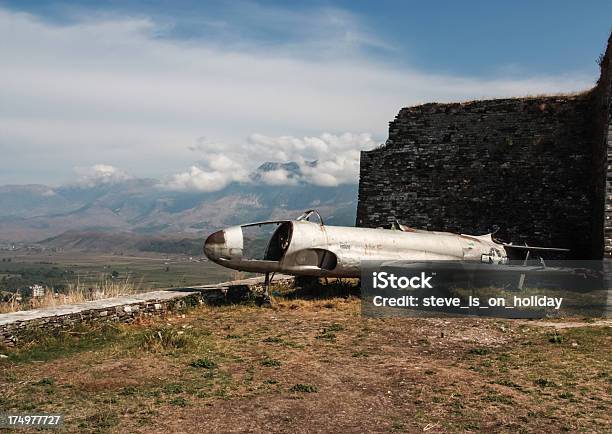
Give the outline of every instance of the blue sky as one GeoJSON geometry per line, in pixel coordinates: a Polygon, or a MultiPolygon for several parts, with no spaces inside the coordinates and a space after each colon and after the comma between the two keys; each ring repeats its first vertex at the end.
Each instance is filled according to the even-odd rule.
{"type": "Polygon", "coordinates": [[[307,15],[314,10],[344,12],[357,20],[361,29],[386,45],[365,47],[365,54],[390,62],[404,62],[416,67],[434,71],[478,75],[531,72],[535,73],[596,72],[595,58],[604,49],[604,42],[612,27],[612,2],[603,0],[583,2],[571,1],[529,1],[523,0],[508,2],[482,1],[449,1],[427,2],[405,1],[262,1],[256,2],[222,1],[98,1],[58,2],[18,0],[0,2],[9,8],[28,11],[53,21],[67,23],[84,14],[110,14],[153,17],[172,26],[161,37],[184,39],[210,38],[221,41],[247,39],[263,46],[285,44],[289,41],[299,42],[310,29],[290,27],[275,11],[287,11],[307,15]]]}
{"type": "MultiPolygon", "coordinates": [[[[123,179],[130,176],[155,176],[172,188],[210,191],[229,182],[247,179],[249,171],[265,160],[303,162],[317,158],[322,164],[310,174],[309,181],[323,186],[356,181],[359,152],[385,140],[388,123],[402,106],[426,103],[587,90],[599,76],[596,62],[612,27],[612,2],[528,1],[498,2],[484,1],[410,2],[406,1],[214,2],[160,1],[57,2],[23,1],[0,1],[0,38],[7,43],[0,44],[0,100],[11,102],[0,106],[0,150],[10,161],[10,169],[0,173],[0,184],[33,182],[64,183],[82,176],[123,179]]],[[[284,174],[278,173],[269,183],[285,183],[284,174]]]]}

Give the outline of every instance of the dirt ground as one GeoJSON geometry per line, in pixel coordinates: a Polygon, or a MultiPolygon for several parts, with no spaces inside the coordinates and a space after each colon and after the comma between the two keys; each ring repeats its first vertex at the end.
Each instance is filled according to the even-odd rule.
{"type": "Polygon", "coordinates": [[[189,432],[544,432],[610,432],[612,334],[609,325],[588,324],[558,329],[533,322],[489,319],[454,319],[362,318],[359,300],[351,297],[309,301],[277,300],[273,309],[240,306],[228,307],[199,307],[180,315],[133,325],[78,330],[51,338],[35,337],[17,349],[0,351],[10,357],[0,359],[0,413],[64,413],[63,432],[189,432]]]}

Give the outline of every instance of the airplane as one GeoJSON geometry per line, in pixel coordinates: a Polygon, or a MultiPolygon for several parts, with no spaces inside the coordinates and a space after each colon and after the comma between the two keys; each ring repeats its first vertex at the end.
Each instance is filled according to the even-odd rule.
{"type": "Polygon", "coordinates": [[[234,226],[215,232],[208,237],[204,244],[204,253],[210,260],[224,267],[241,271],[265,274],[264,289],[264,302],[269,303],[269,286],[275,272],[298,276],[350,278],[360,278],[362,260],[415,262],[448,260],[453,261],[482,262],[493,264],[508,264],[509,252],[515,250],[526,251],[528,256],[530,251],[545,251],[566,252],[570,249],[543,247],[523,246],[496,241],[491,233],[479,236],[436,231],[419,230],[394,222],[389,229],[333,226],[326,225],[318,211],[313,209],[305,212],[294,220],[289,219],[257,222],[234,226]],[[251,229],[269,227],[271,235],[259,256],[250,253],[253,241],[243,234],[251,229]],[[318,221],[310,221],[311,217],[316,217],[318,221]]]}

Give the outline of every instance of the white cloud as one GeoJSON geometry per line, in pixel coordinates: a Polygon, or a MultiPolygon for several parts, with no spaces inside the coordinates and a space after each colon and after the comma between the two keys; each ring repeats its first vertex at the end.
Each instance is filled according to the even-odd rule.
{"type": "Polygon", "coordinates": [[[232,182],[246,182],[248,179],[248,171],[238,162],[232,160],[226,156],[213,154],[207,158],[203,166],[192,165],[189,170],[176,174],[168,181],[161,184],[161,187],[173,190],[186,190],[205,191],[207,192],[220,190],[232,182]]]}
{"type": "Polygon", "coordinates": [[[164,185],[163,186],[169,189],[176,190],[214,191],[224,188],[231,180],[230,173],[217,171],[207,171],[197,166],[192,166],[189,170],[178,174],[174,175],[171,180],[164,185]]]}
{"type": "Polygon", "coordinates": [[[377,143],[369,133],[358,134],[346,133],[339,135],[325,133],[319,136],[311,136],[300,138],[289,136],[271,137],[259,134],[253,134],[248,138],[246,146],[222,146],[217,142],[199,141],[198,145],[192,148],[203,156],[197,166],[193,166],[188,170],[175,175],[162,185],[167,189],[186,190],[213,191],[221,189],[231,182],[250,182],[249,176],[263,161],[269,161],[282,163],[291,161],[297,163],[300,172],[296,174],[282,168],[260,172],[258,182],[270,185],[292,185],[302,182],[323,186],[335,186],[345,183],[355,183],[358,179],[360,150],[373,148],[377,143]],[[217,153],[222,148],[226,148],[222,155],[217,153]]]}
{"type": "Polygon", "coordinates": [[[45,22],[33,16],[0,8],[0,101],[5,102],[0,109],[0,153],[11,163],[12,174],[0,173],[0,182],[50,182],[39,178],[55,172],[58,182],[70,168],[101,160],[126,169],[136,176],[166,176],[192,166],[172,179],[176,187],[204,189],[243,178],[252,167],[264,161],[298,161],[320,159],[317,168],[303,171],[309,182],[327,185],[356,179],[358,150],[385,140],[388,123],[402,106],[428,102],[575,91],[592,85],[594,77],[566,76],[548,77],[525,76],[521,79],[456,77],[383,64],[367,58],[358,48],[385,47],[384,42],[360,28],[351,16],[335,9],[289,17],[259,10],[254,19],[290,24],[296,31],[290,44],[274,47],[236,42],[225,44],[204,39],[185,41],[160,38],[168,25],[149,18],[112,17],[80,18],[64,24],[45,22]],[[193,148],[207,150],[202,163],[195,166],[193,148]],[[345,131],[368,131],[370,139],[364,141],[354,134],[336,134],[345,131]],[[209,139],[193,145],[196,138],[205,135],[209,139]],[[36,168],[44,161],[44,173],[36,168]]]}
{"type": "Polygon", "coordinates": [[[131,178],[127,173],[113,166],[104,164],[96,164],[96,165],[85,167],[77,167],[74,169],[79,177],[76,183],[90,187],[103,184],[111,184],[127,180],[131,178]]]}
{"type": "Polygon", "coordinates": [[[259,154],[266,151],[270,154],[270,158],[276,161],[293,161],[297,162],[302,173],[302,181],[323,186],[334,186],[345,183],[354,183],[358,181],[360,151],[373,148],[378,144],[371,134],[367,133],[356,134],[346,133],[339,135],[325,133],[320,136],[299,138],[290,136],[272,137],[256,134],[249,136],[249,142],[254,152],[259,154]],[[317,161],[316,166],[308,163],[312,161],[317,161]]]}
{"type": "Polygon", "coordinates": [[[283,169],[279,169],[263,173],[261,181],[265,184],[270,185],[297,185],[298,181],[292,174],[287,171],[283,169]]]}
{"type": "Polygon", "coordinates": [[[51,190],[53,189],[49,189],[42,192],[41,195],[45,197],[51,197],[56,195],[55,191],[51,190]]]}

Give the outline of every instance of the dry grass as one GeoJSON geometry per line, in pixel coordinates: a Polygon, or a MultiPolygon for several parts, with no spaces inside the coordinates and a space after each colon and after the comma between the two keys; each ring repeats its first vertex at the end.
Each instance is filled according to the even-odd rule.
{"type": "MultiPolygon", "coordinates": [[[[500,97],[496,98],[484,97],[484,96],[478,99],[472,99],[459,101],[441,102],[436,102],[426,101],[414,104],[414,105],[404,107],[404,109],[414,109],[427,104],[434,104],[444,106],[448,106],[459,105],[463,106],[482,103],[484,101],[522,100],[527,101],[537,99],[552,99],[556,98],[561,99],[575,99],[587,97],[595,88],[594,86],[585,89],[573,92],[550,93],[534,94],[527,94],[518,96],[500,97]]],[[[376,149],[384,148],[387,144],[381,144],[376,149]]]]}
{"type": "Polygon", "coordinates": [[[134,283],[130,278],[120,279],[113,279],[105,275],[98,282],[83,284],[78,280],[74,283],[68,283],[66,292],[56,295],[54,292],[47,290],[44,296],[21,301],[17,300],[17,293],[14,294],[9,301],[0,303],[0,313],[6,313],[25,310],[46,308],[69,304],[81,303],[87,301],[111,298],[136,293],[140,291],[141,287],[141,283],[134,283]]]}
{"type": "Polygon", "coordinates": [[[137,324],[74,332],[60,331],[51,339],[34,338],[33,342],[5,351],[9,358],[0,359],[0,413],[63,413],[67,418],[62,432],[371,432],[539,432],[545,427],[551,432],[610,432],[610,372],[612,335],[609,327],[593,326],[552,331],[533,322],[470,318],[458,319],[365,318],[360,315],[360,301],[351,296],[309,300],[276,297],[273,309],[239,305],[219,307],[200,306],[182,315],[148,320],[137,324]]]}

